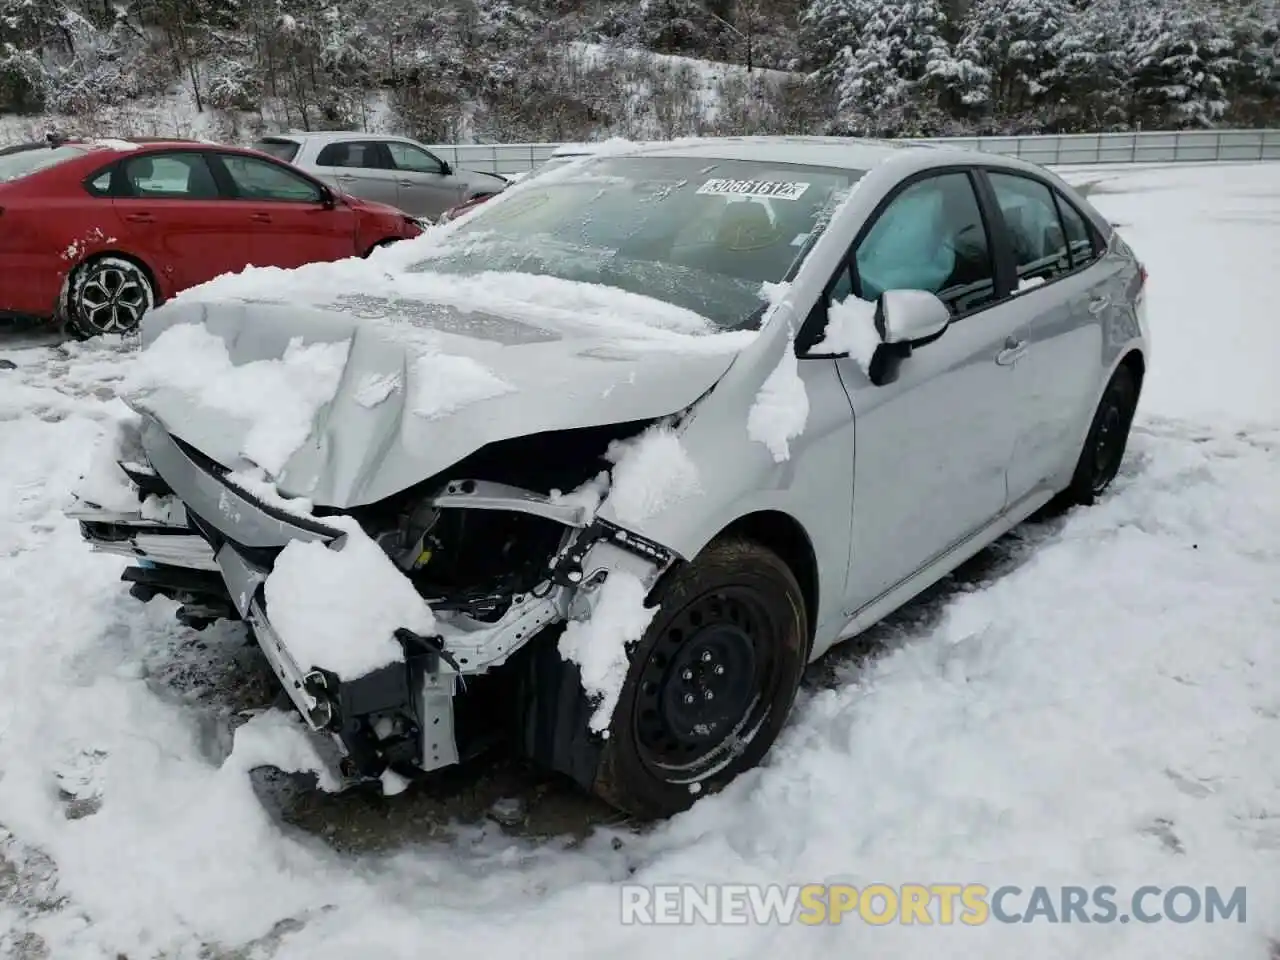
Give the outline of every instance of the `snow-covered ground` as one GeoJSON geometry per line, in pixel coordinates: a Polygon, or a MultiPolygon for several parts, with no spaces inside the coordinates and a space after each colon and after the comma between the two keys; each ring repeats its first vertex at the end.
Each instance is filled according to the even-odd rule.
{"type": "Polygon", "coordinates": [[[1280,563],[1280,283],[1274,271],[1280,226],[1280,165],[1074,172],[1148,263],[1154,355],[1129,454],[1114,490],[1097,507],[1020,529],[938,591],[872,632],[882,654],[869,661],[844,650],[815,668],[789,727],[764,767],[675,820],[644,832],[604,825],[583,840],[535,838],[489,826],[395,821],[397,804],[412,808],[414,791],[381,802],[382,852],[339,844],[341,816],[326,830],[282,825],[246,774],[263,756],[280,761],[281,720],[270,713],[240,729],[229,759],[212,722],[218,695],[254,673],[253,653],[228,626],[196,634],[172,622],[170,603],[137,604],[116,581],[123,562],[89,554],[60,509],[116,408],[111,399],[122,372],[117,347],[17,344],[0,350],[17,368],[0,372],[0,956],[79,958],[597,957],[798,958],[1266,958],[1280,925],[1280,563]],[[850,918],[838,926],[624,927],[618,883],[642,883],[842,882],[1114,885],[1122,898],[1143,884],[1248,887],[1247,923],[875,927],[850,918]]]}

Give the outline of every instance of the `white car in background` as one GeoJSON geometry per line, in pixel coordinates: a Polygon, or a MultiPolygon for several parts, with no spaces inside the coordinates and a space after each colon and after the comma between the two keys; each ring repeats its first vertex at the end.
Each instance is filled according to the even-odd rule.
{"type": "Polygon", "coordinates": [[[402,137],[362,132],[322,132],[275,134],[262,137],[253,144],[254,148],[301,169],[352,196],[394,206],[419,219],[434,221],[444,212],[460,204],[497,194],[509,186],[509,179],[495,174],[457,169],[415,141],[402,137]]]}

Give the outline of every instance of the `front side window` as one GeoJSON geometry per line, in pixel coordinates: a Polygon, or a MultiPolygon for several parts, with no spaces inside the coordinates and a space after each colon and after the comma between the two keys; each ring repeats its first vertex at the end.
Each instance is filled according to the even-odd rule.
{"type": "Polygon", "coordinates": [[[83,156],[86,151],[79,146],[65,145],[56,148],[40,147],[29,149],[22,149],[0,155],[0,183],[17,180],[75,158],[83,156]]]}
{"type": "Polygon", "coordinates": [[[476,208],[415,270],[466,274],[503,271],[542,275],[614,287],[693,310],[724,330],[756,328],[766,304],[761,285],[789,280],[821,235],[834,209],[864,172],[834,168],[703,157],[605,157],[531,178],[502,198],[476,208]]]}
{"type": "Polygon", "coordinates": [[[311,181],[280,165],[245,155],[222,154],[220,158],[234,185],[238,198],[247,200],[301,202],[320,203],[322,198],[320,189],[311,181]]]}
{"type": "Polygon", "coordinates": [[[379,144],[365,141],[345,141],[330,144],[324,147],[317,156],[316,165],[326,167],[378,169],[383,167],[379,144]]]}
{"type": "Polygon", "coordinates": [[[387,147],[397,169],[412,172],[432,174],[441,174],[443,170],[443,164],[439,159],[426,151],[412,145],[400,142],[388,142],[387,147]]]}
{"type": "Polygon", "coordinates": [[[1046,185],[1028,177],[990,172],[989,176],[1014,254],[1019,286],[1037,281],[1050,281],[1070,271],[1071,267],[1066,238],[1050,188],[1046,185]]]}
{"type": "Polygon", "coordinates": [[[994,272],[988,237],[972,182],[966,173],[951,173],[933,176],[908,186],[889,203],[856,249],[855,262],[860,297],[871,302],[890,289],[921,290],[936,294],[957,316],[990,304],[995,298],[994,272]]]}
{"type": "Polygon", "coordinates": [[[144,199],[216,200],[220,197],[217,184],[204,156],[196,151],[166,154],[144,154],[131,157],[124,161],[122,168],[126,196],[144,199]]]}

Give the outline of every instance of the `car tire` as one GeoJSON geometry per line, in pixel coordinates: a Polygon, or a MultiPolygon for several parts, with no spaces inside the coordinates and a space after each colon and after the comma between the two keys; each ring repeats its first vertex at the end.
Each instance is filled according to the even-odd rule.
{"type": "Polygon", "coordinates": [[[1138,386],[1130,367],[1121,364],[1112,376],[1097,407],[1065,498],[1071,505],[1091,505],[1111,485],[1118,473],[1126,448],[1138,400],[1138,386]]]}
{"type": "Polygon", "coordinates": [[[645,633],[629,654],[630,666],[599,759],[592,791],[612,806],[640,819],[662,819],[688,809],[699,797],[714,793],[763,760],[788,718],[810,650],[809,624],[803,593],[792,571],[775,553],[751,541],[735,538],[713,542],[691,563],[679,569],[658,588],[658,608],[645,633]]]}
{"type": "Polygon", "coordinates": [[[128,334],[136,331],[145,313],[157,304],[155,287],[147,271],[134,261],[116,256],[103,256],[85,262],[74,270],[68,287],[66,311],[66,330],[74,339],[83,340],[108,334],[128,334]]]}

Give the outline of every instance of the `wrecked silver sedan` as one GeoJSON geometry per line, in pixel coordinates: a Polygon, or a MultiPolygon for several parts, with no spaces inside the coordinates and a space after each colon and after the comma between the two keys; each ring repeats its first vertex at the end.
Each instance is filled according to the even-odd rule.
{"type": "Polygon", "coordinates": [[[1116,476],[1145,371],[1144,270],[1116,232],[1070,187],[1038,166],[986,154],[801,138],[685,142],[608,151],[515,186],[465,219],[362,260],[223,277],[149,314],[123,393],[131,409],[79,490],[73,513],[93,548],[137,559],[123,574],[138,597],[169,596],[187,623],[243,619],[306,725],[339,748],[348,780],[412,778],[454,763],[500,738],[636,816],[668,816],[760,762],[784,726],[806,663],[883,617],[1054,498],[1090,503],[1116,476]]]}

